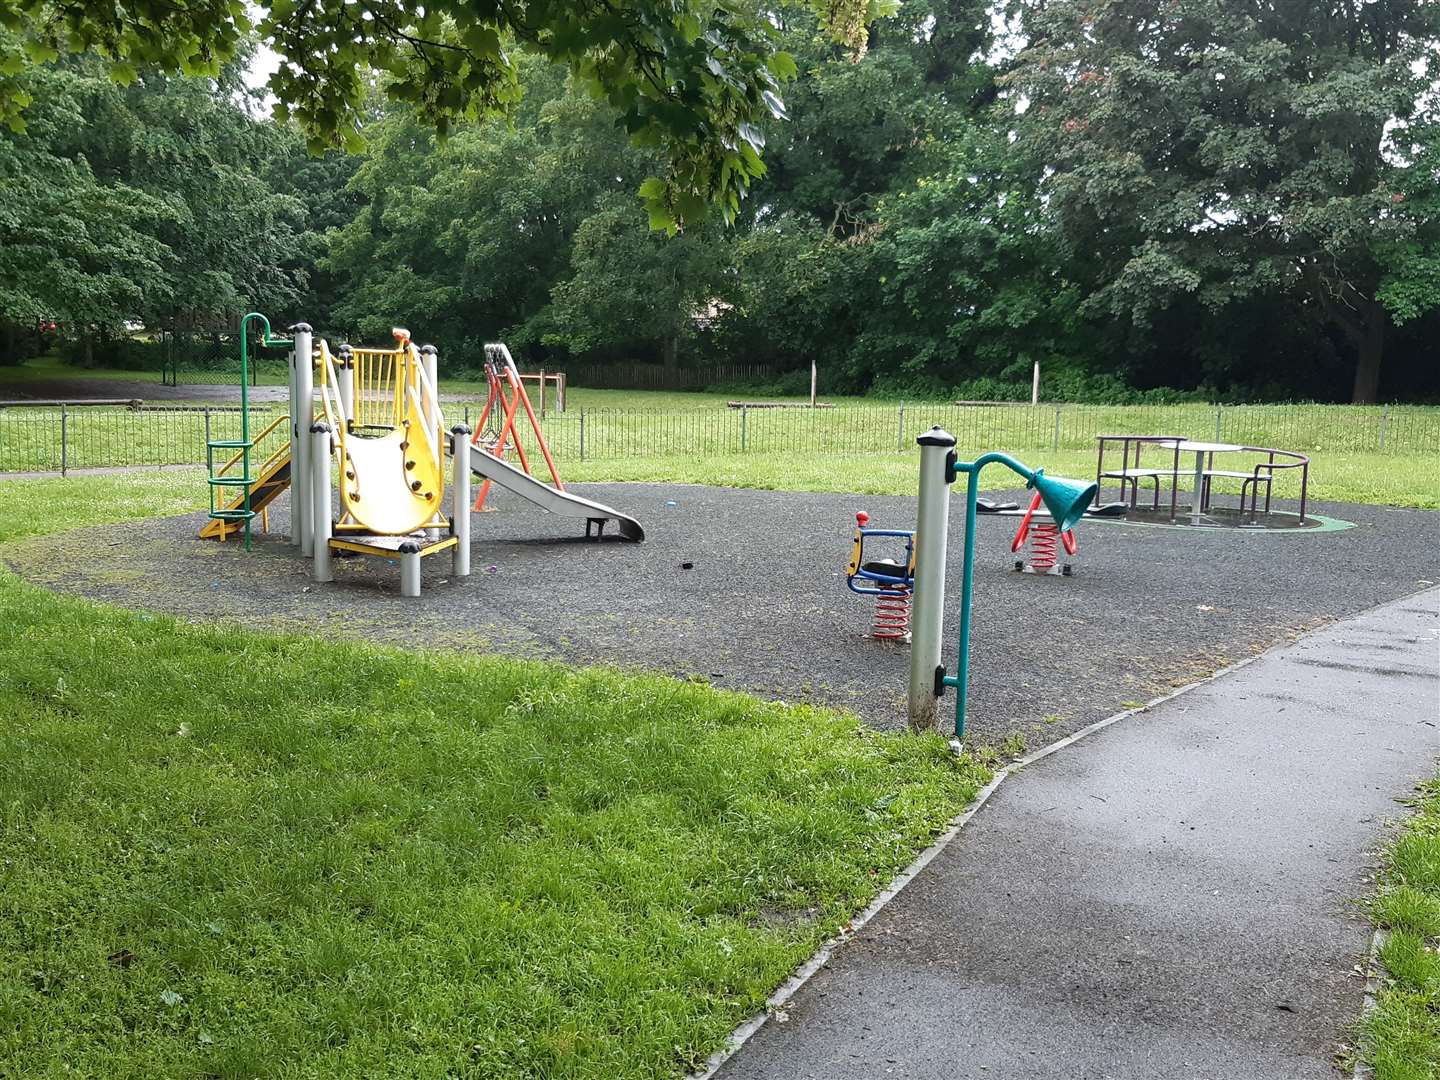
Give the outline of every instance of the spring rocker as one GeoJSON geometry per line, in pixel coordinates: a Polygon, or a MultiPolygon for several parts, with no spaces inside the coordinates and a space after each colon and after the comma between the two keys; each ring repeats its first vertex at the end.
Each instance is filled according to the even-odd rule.
{"type": "Polygon", "coordinates": [[[910,642],[909,628],[911,601],[914,589],[915,556],[914,533],[910,531],[875,529],[868,528],[869,514],[857,511],[851,558],[846,568],[846,585],[853,593],[876,597],[870,635],[876,639],[910,642]],[[883,538],[904,539],[904,562],[891,559],[866,560],[864,549],[866,539],[883,538]]]}
{"type": "Polygon", "coordinates": [[[1041,510],[1042,496],[1037,490],[1026,510],[1011,544],[1011,553],[1018,553],[1028,544],[1028,558],[1015,559],[1014,571],[1036,574],[1072,576],[1072,565],[1068,562],[1061,565],[1058,558],[1061,547],[1071,558],[1077,554],[1078,546],[1073,529],[1061,530],[1053,519],[1032,522],[1032,518],[1041,510]]]}

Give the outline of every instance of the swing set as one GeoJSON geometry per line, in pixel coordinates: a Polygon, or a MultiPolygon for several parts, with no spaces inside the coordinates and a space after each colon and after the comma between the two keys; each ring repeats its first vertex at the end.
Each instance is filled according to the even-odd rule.
{"type": "MultiPolygon", "coordinates": [[[[471,442],[497,459],[504,459],[508,449],[513,448],[521,469],[528,475],[534,475],[517,427],[517,419],[522,406],[535,442],[541,453],[555,490],[564,492],[564,486],[523,383],[522,378],[506,344],[484,344],[484,361],[488,387],[487,401],[478,419],[471,442]]],[[[491,480],[487,477],[479,487],[473,510],[481,511],[491,487],[491,480]]]]}

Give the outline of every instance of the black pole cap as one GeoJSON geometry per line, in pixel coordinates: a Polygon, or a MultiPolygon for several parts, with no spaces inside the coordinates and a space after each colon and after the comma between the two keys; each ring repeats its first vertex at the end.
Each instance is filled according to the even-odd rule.
{"type": "Polygon", "coordinates": [[[426,355],[432,355],[437,353],[436,347],[430,344],[427,344],[420,347],[419,352],[426,355]]]}
{"type": "Polygon", "coordinates": [[[330,428],[328,424],[322,421],[318,421],[310,427],[311,434],[330,433],[330,428]]]}
{"type": "Polygon", "coordinates": [[[464,423],[460,423],[455,425],[450,429],[452,434],[458,436],[466,436],[472,434],[472,429],[464,423]]]}
{"type": "Polygon", "coordinates": [[[305,322],[298,322],[289,326],[289,330],[293,332],[312,332],[312,326],[305,322]]]}
{"type": "Polygon", "coordinates": [[[956,439],[937,425],[917,438],[917,445],[924,446],[955,447],[956,439]]]}

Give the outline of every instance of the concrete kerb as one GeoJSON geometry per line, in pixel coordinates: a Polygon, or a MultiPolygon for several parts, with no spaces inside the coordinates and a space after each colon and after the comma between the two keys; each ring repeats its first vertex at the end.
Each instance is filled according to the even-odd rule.
{"type": "MultiPolygon", "coordinates": [[[[1362,1019],[1370,1014],[1376,1007],[1382,980],[1381,972],[1382,966],[1380,954],[1388,938],[1388,931],[1381,927],[1377,927],[1372,936],[1367,962],[1365,987],[1361,1015],[1362,1019]]],[[[1374,1069],[1362,1058],[1357,1058],[1352,1074],[1352,1080],[1374,1080],[1374,1069]]]]}
{"type": "MultiPolygon", "coordinates": [[[[775,1015],[826,965],[837,949],[854,936],[900,894],[903,889],[958,836],[963,828],[985,805],[1004,780],[1024,768],[1110,726],[1189,693],[1244,668],[1278,650],[1287,648],[1323,627],[1319,626],[1222,668],[1141,705],[1116,713],[1001,767],[967,807],[949,822],[945,830],[881,891],[865,909],[800,965],[768,999],[762,1009],[735,1028],[724,1046],[709,1057],[701,1068],[687,1075],[687,1080],[709,1080],[775,1015]]],[[[1379,984],[1378,969],[1382,932],[1377,930],[1372,942],[1364,1010],[1372,1009],[1379,984]]],[[[1357,1064],[1353,1080],[1369,1080],[1368,1066],[1357,1064]]],[[[1386,601],[1365,610],[1373,610],[1395,601],[1386,601]]],[[[1365,614],[1363,610],[1348,617],[1347,621],[1365,614]]],[[[1411,596],[1427,592],[1429,588],[1416,590],[1411,596]]],[[[953,749],[964,749],[952,740],[953,749]]]]}

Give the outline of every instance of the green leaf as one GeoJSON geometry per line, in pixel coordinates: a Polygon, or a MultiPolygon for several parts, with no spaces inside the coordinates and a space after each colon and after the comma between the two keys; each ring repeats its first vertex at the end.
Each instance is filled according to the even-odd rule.
{"type": "Polygon", "coordinates": [[[772,54],[767,61],[767,67],[776,78],[782,80],[792,80],[798,75],[798,69],[792,54],[783,51],[772,54]]]}

